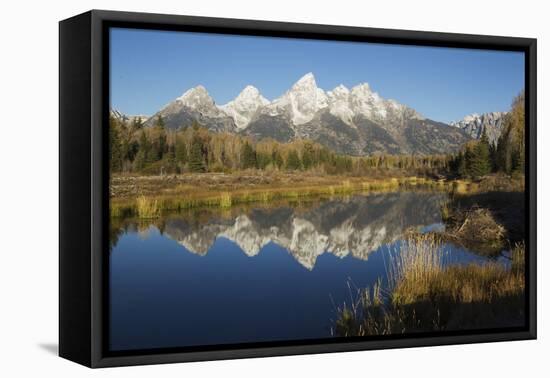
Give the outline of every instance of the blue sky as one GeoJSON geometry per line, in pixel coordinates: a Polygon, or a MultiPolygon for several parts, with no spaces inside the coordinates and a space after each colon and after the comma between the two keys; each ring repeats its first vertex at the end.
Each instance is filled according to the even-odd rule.
{"type": "Polygon", "coordinates": [[[415,109],[427,117],[439,121],[447,122],[460,119],[467,114],[508,110],[512,100],[524,86],[524,53],[443,48],[272,38],[126,29],[111,29],[111,106],[129,115],[138,114],[151,115],[191,87],[202,84],[218,104],[223,104],[236,97],[247,84],[255,85],[265,97],[271,100],[281,95],[304,74],[313,72],[319,87],[327,91],[342,83],[349,88],[365,81],[384,98],[392,98],[415,109]]]}

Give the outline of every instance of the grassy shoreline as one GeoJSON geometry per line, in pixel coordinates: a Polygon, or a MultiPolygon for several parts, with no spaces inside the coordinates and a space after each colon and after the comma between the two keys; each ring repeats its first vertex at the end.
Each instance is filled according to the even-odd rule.
{"type": "Polygon", "coordinates": [[[309,174],[262,174],[255,172],[238,174],[195,174],[164,176],[134,176],[114,175],[111,182],[111,201],[110,212],[112,217],[120,217],[135,216],[146,219],[159,217],[163,212],[205,207],[230,208],[236,204],[257,203],[267,203],[279,200],[301,200],[307,198],[329,198],[340,195],[407,190],[439,190],[459,195],[484,192],[495,190],[523,190],[522,182],[496,176],[489,176],[480,180],[458,179],[436,179],[412,176],[382,177],[329,176],[309,174]]]}
{"type": "Polygon", "coordinates": [[[416,188],[448,191],[469,188],[474,184],[463,180],[459,181],[437,180],[413,176],[407,177],[378,178],[372,179],[353,177],[331,177],[303,176],[294,182],[290,180],[274,180],[270,182],[250,183],[252,176],[232,178],[227,182],[220,184],[227,176],[216,174],[216,175],[202,175],[202,185],[183,184],[172,178],[159,179],[161,178],[121,177],[116,184],[117,190],[125,194],[111,196],[111,217],[136,216],[143,219],[159,217],[163,211],[179,211],[192,208],[208,207],[229,208],[237,204],[254,203],[267,203],[279,200],[299,200],[307,198],[330,198],[334,196],[358,193],[385,192],[416,188]],[[131,192],[128,187],[146,188],[140,192],[131,192]],[[148,180],[147,185],[140,185],[142,180],[148,180]],[[218,182],[214,186],[209,180],[218,182]]]}

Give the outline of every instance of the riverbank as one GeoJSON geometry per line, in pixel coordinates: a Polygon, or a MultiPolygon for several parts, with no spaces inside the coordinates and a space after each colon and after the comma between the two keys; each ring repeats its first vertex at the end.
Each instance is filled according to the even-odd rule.
{"type": "Polygon", "coordinates": [[[460,179],[437,179],[413,176],[379,177],[375,176],[363,177],[350,176],[318,175],[307,172],[300,173],[246,171],[232,174],[212,173],[154,176],[113,175],[110,185],[111,203],[111,217],[136,216],[142,218],[155,218],[165,211],[179,211],[185,209],[204,207],[212,207],[229,208],[237,204],[252,203],[266,203],[278,200],[298,200],[310,197],[326,197],[356,193],[383,192],[401,190],[419,189],[448,191],[459,195],[500,190],[523,190],[522,181],[496,176],[489,176],[477,181],[460,179]]]}
{"type": "Polygon", "coordinates": [[[328,197],[359,192],[379,192],[397,190],[405,188],[436,188],[442,190],[450,189],[454,182],[416,177],[371,178],[343,176],[326,176],[307,174],[285,173],[267,174],[255,173],[223,174],[213,173],[164,176],[113,176],[110,187],[111,195],[111,217],[137,216],[144,219],[158,217],[164,211],[178,211],[191,208],[208,207],[230,208],[235,205],[254,202],[263,203],[280,200],[296,200],[312,197],[328,197]]]}

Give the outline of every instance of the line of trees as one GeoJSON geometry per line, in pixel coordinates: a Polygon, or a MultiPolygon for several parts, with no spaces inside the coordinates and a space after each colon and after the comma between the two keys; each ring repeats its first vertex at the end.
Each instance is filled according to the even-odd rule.
{"type": "Polygon", "coordinates": [[[140,119],[135,119],[129,122],[110,117],[110,137],[111,171],[118,173],[160,174],[194,172],[230,172],[249,169],[290,171],[314,171],[324,174],[348,174],[361,175],[370,173],[374,170],[398,169],[422,173],[441,173],[447,171],[450,157],[445,155],[422,156],[416,155],[377,155],[365,157],[356,157],[338,154],[319,144],[306,140],[298,140],[288,143],[281,143],[274,140],[255,141],[248,137],[226,133],[217,133],[211,132],[197,124],[183,129],[170,130],[165,127],[163,120],[160,116],[152,127],[144,127],[140,119]]]}
{"type": "Polygon", "coordinates": [[[511,110],[506,116],[501,134],[496,144],[490,143],[485,132],[479,140],[468,142],[457,155],[453,157],[450,163],[450,168],[452,172],[461,177],[480,177],[488,174],[492,172],[503,172],[509,174],[520,173],[524,173],[525,167],[525,103],[524,92],[521,92],[513,101],[511,110]]]}
{"type": "Polygon", "coordinates": [[[524,95],[523,91],[514,99],[511,110],[505,119],[502,132],[497,144],[491,144],[484,132],[480,139],[466,143],[458,154],[452,155],[387,155],[383,154],[361,157],[356,157],[338,154],[319,144],[306,140],[298,140],[288,143],[281,143],[274,140],[255,141],[249,137],[227,133],[213,133],[196,123],[187,128],[172,130],[166,128],[162,117],[158,117],[153,127],[144,127],[139,117],[127,122],[114,117],[110,118],[110,135],[111,171],[117,173],[161,174],[193,172],[231,172],[249,169],[291,171],[314,171],[320,174],[342,174],[363,175],[395,169],[417,174],[438,176],[451,174],[462,177],[480,177],[492,172],[524,173],[525,157],[525,118],[524,95]]]}

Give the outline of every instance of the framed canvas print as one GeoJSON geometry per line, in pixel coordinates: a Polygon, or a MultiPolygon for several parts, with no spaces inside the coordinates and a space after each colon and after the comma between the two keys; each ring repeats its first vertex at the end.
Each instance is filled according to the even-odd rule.
{"type": "Polygon", "coordinates": [[[60,355],[87,366],[97,367],[527,339],[536,338],[536,160],[536,40],[532,39],[101,11],[92,11],[60,22],[60,355]]]}

